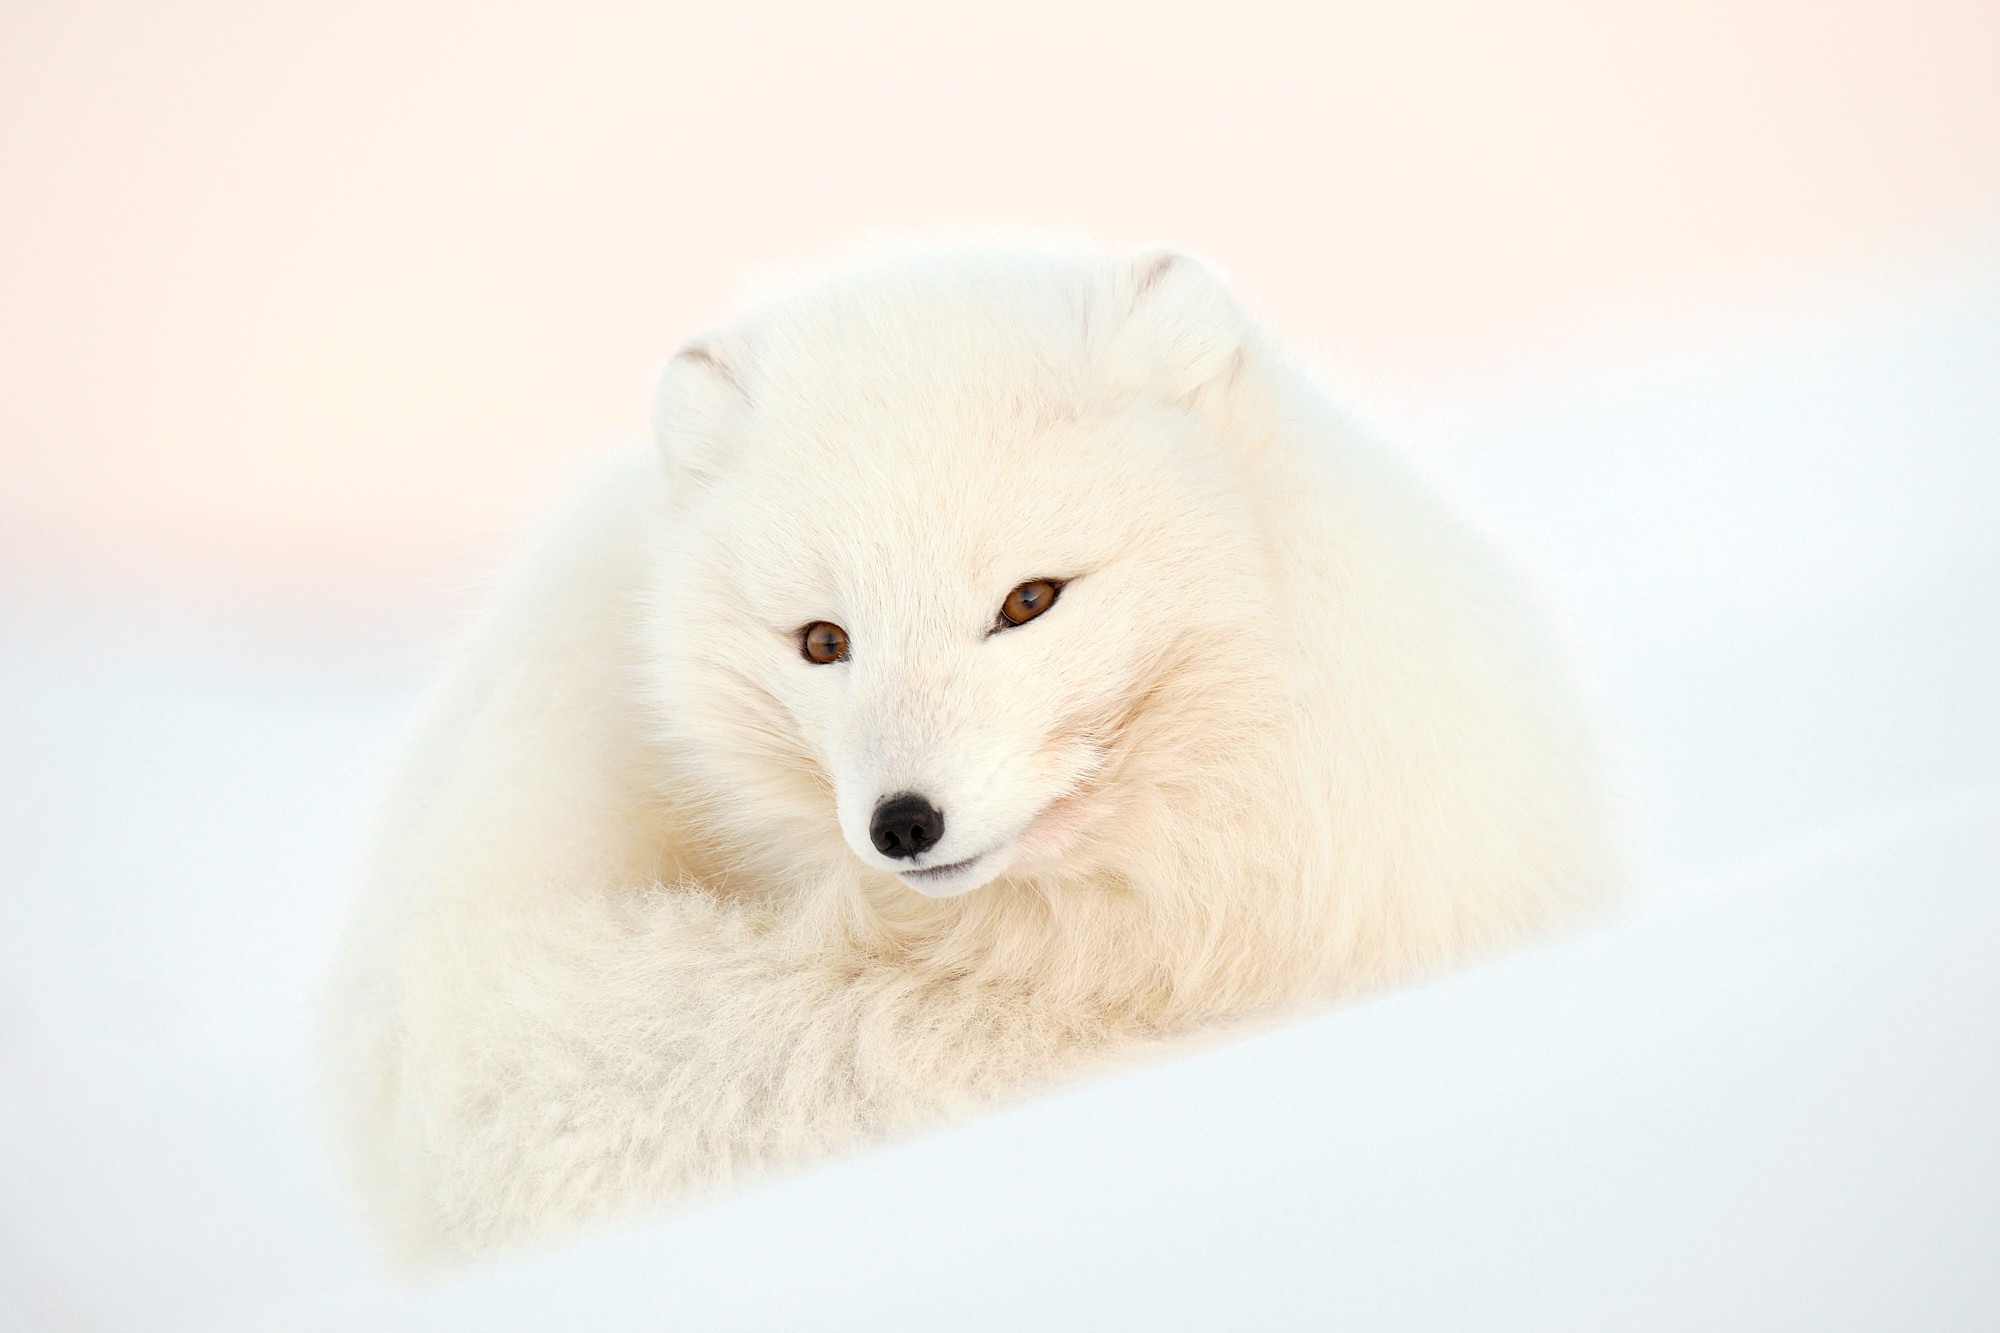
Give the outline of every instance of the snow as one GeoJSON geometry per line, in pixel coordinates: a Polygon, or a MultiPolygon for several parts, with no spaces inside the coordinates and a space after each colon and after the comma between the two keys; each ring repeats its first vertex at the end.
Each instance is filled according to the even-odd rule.
{"type": "Polygon", "coordinates": [[[401,1287],[379,1269],[318,1146],[311,1115],[307,1008],[336,925],[367,807],[426,667],[387,630],[345,651],[294,625],[247,630],[171,614],[0,602],[0,1328],[106,1329],[953,1328],[1974,1328],[2000,1325],[2000,813],[2000,262],[1868,306],[1803,311],[1795,322],[1514,378],[1471,403],[1401,414],[1438,472],[1547,582],[1630,756],[1648,874],[1626,916],[1605,928],[1466,973],[847,1160],[728,1201],[432,1285],[401,1287]]]}

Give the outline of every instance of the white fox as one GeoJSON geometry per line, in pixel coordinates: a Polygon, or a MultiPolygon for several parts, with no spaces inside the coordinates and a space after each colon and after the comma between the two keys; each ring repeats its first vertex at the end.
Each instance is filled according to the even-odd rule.
{"type": "Polygon", "coordinates": [[[1219,1024],[1408,980],[1577,918],[1613,888],[1620,866],[1598,741],[1537,608],[1487,546],[1271,345],[1205,265],[1169,252],[1118,259],[1081,249],[965,247],[878,255],[786,292],[673,358],[658,387],[654,444],[610,464],[504,584],[413,739],[326,1006],[329,1073],[344,1142],[392,1250],[408,1259],[473,1253],[894,1134],[1219,1024]]]}

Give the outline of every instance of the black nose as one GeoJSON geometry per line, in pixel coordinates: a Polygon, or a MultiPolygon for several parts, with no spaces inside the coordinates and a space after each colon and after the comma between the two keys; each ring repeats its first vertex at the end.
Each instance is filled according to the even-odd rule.
{"type": "Polygon", "coordinates": [[[940,840],[944,827],[944,816],[922,796],[914,793],[903,793],[883,800],[873,813],[870,829],[871,840],[878,851],[891,858],[912,858],[928,850],[940,840]]]}

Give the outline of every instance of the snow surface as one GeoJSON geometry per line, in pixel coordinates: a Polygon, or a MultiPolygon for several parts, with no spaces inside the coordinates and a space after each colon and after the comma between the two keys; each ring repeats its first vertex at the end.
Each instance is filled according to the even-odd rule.
{"type": "Polygon", "coordinates": [[[380,1271],[318,1146],[310,1111],[307,1008],[336,926],[368,803],[424,674],[417,657],[128,612],[0,611],[0,1327],[28,1329],[1446,1329],[2000,1328],[2000,419],[2000,263],[1869,306],[1495,390],[1474,407],[1404,416],[1444,479],[1547,581],[1630,754],[1649,870],[1630,912],[1613,926],[1463,974],[850,1159],[715,1205],[413,1290],[380,1271]]]}

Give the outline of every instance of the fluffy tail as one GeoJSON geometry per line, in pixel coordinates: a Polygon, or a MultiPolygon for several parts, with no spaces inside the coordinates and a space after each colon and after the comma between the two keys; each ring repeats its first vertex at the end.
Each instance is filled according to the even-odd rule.
{"type": "Polygon", "coordinates": [[[473,1251],[667,1197],[702,1195],[774,1166],[840,1151],[863,1139],[903,1132],[1019,1085],[1033,1072],[1037,1082],[1110,1042],[1115,1021],[1056,1011],[1000,984],[922,977],[829,946],[824,930],[779,923],[695,889],[659,886],[629,898],[571,896],[508,922],[504,940],[484,939],[476,955],[434,958],[420,975],[406,972],[366,1054],[375,1122],[365,1127],[375,1206],[406,1256],[473,1251]]]}

